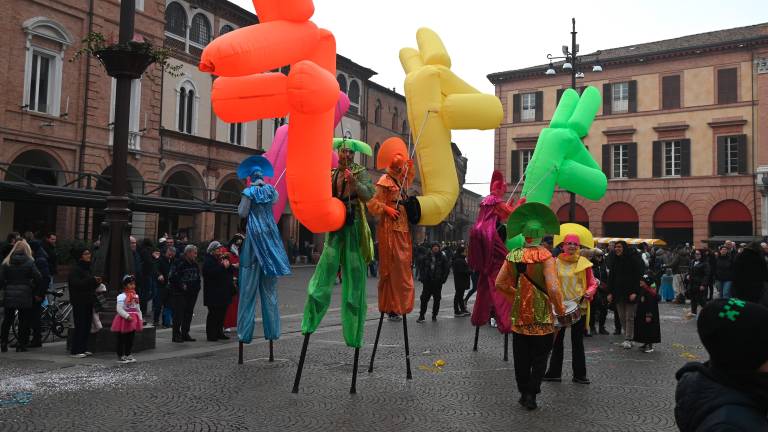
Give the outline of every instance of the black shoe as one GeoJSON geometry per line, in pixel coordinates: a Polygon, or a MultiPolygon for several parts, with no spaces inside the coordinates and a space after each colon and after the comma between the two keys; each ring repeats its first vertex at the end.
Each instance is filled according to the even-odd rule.
{"type": "Polygon", "coordinates": [[[601,335],[609,335],[610,333],[603,327],[604,328],[600,328],[598,333],[601,335]]]}
{"type": "Polygon", "coordinates": [[[545,374],[542,378],[542,381],[553,382],[560,382],[562,381],[561,377],[549,375],[545,374]]]}
{"type": "Polygon", "coordinates": [[[192,342],[197,341],[195,340],[197,339],[193,338],[187,334],[187,335],[182,336],[183,341],[188,342],[192,342]]]}
{"type": "Polygon", "coordinates": [[[524,405],[527,410],[531,411],[537,409],[536,396],[535,394],[527,394],[529,395],[525,395],[524,405]]]}
{"type": "Polygon", "coordinates": [[[589,379],[586,377],[573,377],[572,381],[575,383],[582,384],[589,384],[591,383],[589,379]]]}
{"type": "Polygon", "coordinates": [[[518,402],[521,406],[526,407],[527,401],[527,396],[526,394],[522,394],[518,402]]]}
{"type": "Polygon", "coordinates": [[[425,317],[423,316],[419,316],[419,318],[415,321],[420,324],[425,322],[425,317]]]}
{"type": "Polygon", "coordinates": [[[22,346],[18,346],[16,349],[16,352],[26,352],[28,351],[26,347],[22,346]]]}
{"type": "Polygon", "coordinates": [[[180,336],[173,336],[172,338],[172,342],[177,343],[183,343],[184,341],[184,339],[180,336]]]}
{"type": "Polygon", "coordinates": [[[432,321],[437,321],[437,316],[432,316],[432,321]]]}

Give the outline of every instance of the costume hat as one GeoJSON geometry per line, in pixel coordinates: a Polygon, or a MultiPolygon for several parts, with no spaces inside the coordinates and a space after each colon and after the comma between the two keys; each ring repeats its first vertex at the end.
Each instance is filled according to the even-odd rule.
{"type": "Polygon", "coordinates": [[[248,178],[255,172],[265,177],[274,177],[274,172],[272,164],[263,156],[259,155],[255,155],[247,158],[237,167],[237,178],[244,179],[248,178]]]}
{"type": "Polygon", "coordinates": [[[356,152],[362,153],[369,156],[372,156],[372,151],[369,145],[365,142],[349,138],[333,138],[333,149],[337,150],[341,148],[346,148],[356,152]]]}
{"type": "Polygon", "coordinates": [[[507,223],[507,234],[508,240],[521,234],[525,237],[537,238],[541,238],[549,234],[559,234],[560,226],[557,217],[548,206],[535,202],[530,202],[522,205],[515,210],[510,216],[507,223]]]}
{"type": "Polygon", "coordinates": [[[567,235],[572,234],[577,235],[581,246],[587,248],[593,248],[595,245],[592,233],[585,227],[579,224],[573,223],[565,223],[560,226],[560,234],[555,236],[553,244],[558,245],[564,242],[567,235]]]}
{"type": "Polygon", "coordinates": [[[743,372],[756,370],[768,360],[768,307],[735,298],[730,299],[717,299],[710,302],[701,310],[697,323],[698,334],[710,357],[711,362],[714,367],[724,371],[738,371],[743,372]]]}
{"type": "Polygon", "coordinates": [[[390,165],[396,156],[400,156],[403,161],[407,161],[409,158],[407,147],[404,141],[398,137],[392,137],[385,140],[378,151],[376,163],[377,168],[381,170],[386,170],[390,165]]]}

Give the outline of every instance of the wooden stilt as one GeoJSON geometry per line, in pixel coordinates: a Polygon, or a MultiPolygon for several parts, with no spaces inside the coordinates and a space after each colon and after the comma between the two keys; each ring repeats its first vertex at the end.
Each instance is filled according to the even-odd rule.
{"type": "Polygon", "coordinates": [[[380,318],[376,334],[375,340],[368,370],[368,374],[373,372],[373,367],[379,341],[384,315],[384,312],[381,312],[380,318]]]}
{"type": "Polygon", "coordinates": [[[508,361],[508,351],[509,335],[510,334],[506,333],[504,335],[504,354],[503,361],[508,361]]]}
{"type": "Polygon", "coordinates": [[[274,362],[273,345],[273,340],[269,340],[269,362],[274,362]]]}
{"type": "Polygon", "coordinates": [[[293,394],[298,393],[299,386],[305,359],[309,340],[311,333],[306,333],[303,344],[299,362],[292,392],[293,394]]]}
{"type": "Polygon", "coordinates": [[[239,342],[239,346],[238,351],[239,351],[238,358],[238,364],[243,364],[243,356],[244,346],[243,342],[239,342]]]}
{"type": "Polygon", "coordinates": [[[412,379],[411,365],[410,361],[409,346],[409,342],[407,324],[406,314],[403,314],[402,318],[403,322],[404,339],[405,351],[406,362],[407,374],[407,378],[408,380],[412,379]]]}
{"type": "Polygon", "coordinates": [[[479,329],[481,327],[477,326],[476,325],[474,342],[473,351],[477,352],[478,348],[479,329]]]}
{"type": "Polygon", "coordinates": [[[355,348],[353,368],[352,383],[351,382],[350,394],[356,394],[356,386],[358,366],[359,356],[359,348],[355,348]]]}

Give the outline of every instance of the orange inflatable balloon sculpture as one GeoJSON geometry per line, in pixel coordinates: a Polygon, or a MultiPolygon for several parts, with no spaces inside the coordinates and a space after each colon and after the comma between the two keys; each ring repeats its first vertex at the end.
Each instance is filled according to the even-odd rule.
{"type": "Polygon", "coordinates": [[[336,48],[334,36],[329,31],[319,28],[309,20],[314,12],[313,2],[309,0],[252,0],[261,23],[230,32],[216,39],[204,49],[199,66],[200,70],[219,76],[213,83],[212,102],[215,113],[225,122],[234,123],[290,115],[286,176],[290,206],[297,219],[311,231],[316,233],[340,230],[345,218],[345,210],[342,202],[332,197],[331,191],[330,172],[335,105],[338,99],[339,87],[335,77],[336,65],[336,48]],[[290,73],[269,72],[290,64],[290,73]]]}

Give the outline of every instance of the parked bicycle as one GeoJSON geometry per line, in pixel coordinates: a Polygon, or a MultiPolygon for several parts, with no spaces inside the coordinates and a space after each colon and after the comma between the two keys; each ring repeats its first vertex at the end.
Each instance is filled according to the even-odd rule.
{"type": "MultiPolygon", "coordinates": [[[[46,292],[49,301],[46,306],[41,307],[41,342],[53,341],[56,337],[63,338],[67,337],[72,311],[72,306],[69,301],[59,299],[64,295],[63,290],[50,290],[46,292]]],[[[13,339],[15,340],[18,336],[19,329],[18,312],[16,312],[12,326],[13,339]]]]}

